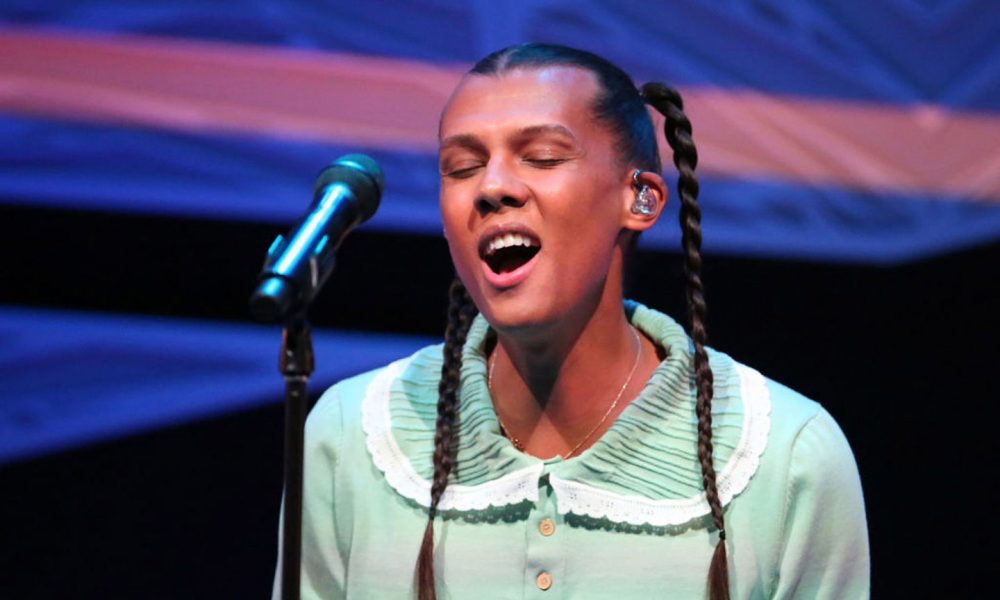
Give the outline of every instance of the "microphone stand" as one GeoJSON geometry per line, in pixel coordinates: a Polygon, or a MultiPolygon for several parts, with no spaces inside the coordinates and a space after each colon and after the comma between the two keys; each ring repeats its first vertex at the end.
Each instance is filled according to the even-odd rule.
{"type": "Polygon", "coordinates": [[[350,154],[342,157],[321,172],[314,187],[313,202],[308,213],[297,223],[287,238],[279,235],[268,250],[258,284],[249,301],[250,312],[259,322],[284,322],[279,368],[286,383],[283,533],[280,552],[282,600],[299,600],[301,581],[304,427],[309,408],[306,387],[315,364],[309,325],[306,316],[308,306],[332,271],[335,263],[335,252],[343,238],[355,226],[371,217],[377,209],[383,188],[383,173],[373,159],[361,154],[350,154]]]}
{"type": "Polygon", "coordinates": [[[281,547],[282,567],[281,578],[282,600],[300,600],[301,537],[303,489],[304,424],[309,409],[306,389],[309,377],[314,369],[314,356],[309,324],[303,311],[288,321],[283,330],[279,369],[285,381],[284,484],[283,534],[281,547]]]}

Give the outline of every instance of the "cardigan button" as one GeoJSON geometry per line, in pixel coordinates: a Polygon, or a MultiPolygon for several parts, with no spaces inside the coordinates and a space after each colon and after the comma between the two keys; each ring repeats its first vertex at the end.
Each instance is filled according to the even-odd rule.
{"type": "Polygon", "coordinates": [[[555,524],[551,518],[545,518],[539,522],[538,528],[541,534],[546,537],[550,536],[554,533],[555,529],[555,524]]]}
{"type": "Polygon", "coordinates": [[[536,584],[539,589],[543,591],[547,590],[551,587],[553,582],[552,577],[548,572],[542,571],[536,577],[536,584]]]}

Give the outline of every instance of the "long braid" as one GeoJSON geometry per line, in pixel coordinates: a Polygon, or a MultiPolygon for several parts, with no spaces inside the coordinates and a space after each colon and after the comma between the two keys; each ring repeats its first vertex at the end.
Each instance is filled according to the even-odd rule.
{"type": "Polygon", "coordinates": [[[707,309],[701,277],[701,212],[697,200],[699,185],[694,173],[697,163],[697,152],[693,141],[691,123],[683,111],[683,101],[678,91],[659,83],[647,83],[642,88],[642,94],[648,103],[666,117],[665,128],[666,138],[673,152],[674,162],[679,172],[678,191],[681,200],[680,217],[684,253],[687,303],[691,324],[690,330],[694,348],[693,367],[697,389],[696,411],[698,422],[698,456],[701,467],[703,485],[710,508],[713,522],[718,531],[718,541],[711,562],[708,579],[710,600],[729,600],[728,564],[725,542],[724,514],[718,493],[713,458],[711,401],[713,396],[713,375],[705,348],[707,338],[705,323],[707,309]]]}
{"type": "Polygon", "coordinates": [[[434,522],[439,504],[455,465],[458,431],[458,400],[463,349],[470,326],[477,311],[463,284],[456,278],[450,286],[442,370],[439,391],[438,411],[434,441],[433,462],[434,468],[428,519],[419,553],[416,567],[417,595],[419,600],[436,600],[433,553],[434,547],[434,522]]]}

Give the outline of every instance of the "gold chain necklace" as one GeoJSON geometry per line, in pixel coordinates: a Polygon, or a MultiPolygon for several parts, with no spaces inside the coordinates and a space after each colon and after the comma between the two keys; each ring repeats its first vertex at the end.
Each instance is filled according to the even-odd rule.
{"type": "MultiPolygon", "coordinates": [[[[561,458],[568,459],[574,455],[586,441],[590,439],[607,420],[617,406],[625,390],[629,385],[637,369],[641,356],[642,345],[637,332],[634,327],[630,327],[637,346],[636,356],[630,371],[625,381],[622,385],[613,401],[598,423],[566,454],[561,458]]],[[[511,430],[505,425],[500,417],[494,401],[495,412],[502,431],[516,449],[524,452],[524,444],[512,434],[511,430]]],[[[492,383],[496,359],[498,353],[495,348],[489,362],[487,382],[489,391],[492,399],[493,394],[492,383]]]]}

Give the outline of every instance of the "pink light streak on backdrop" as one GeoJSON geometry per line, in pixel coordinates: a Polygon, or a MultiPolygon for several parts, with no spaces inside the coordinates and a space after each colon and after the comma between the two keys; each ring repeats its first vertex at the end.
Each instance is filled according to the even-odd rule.
{"type": "MultiPolygon", "coordinates": [[[[337,143],[377,149],[436,152],[437,116],[466,67],[423,63],[410,60],[161,38],[18,29],[0,29],[0,110],[28,115],[205,133],[220,132],[337,143]]],[[[773,95],[753,91],[698,87],[681,89],[694,126],[703,171],[731,178],[755,178],[837,186],[891,193],[913,193],[992,202],[1000,201],[1000,117],[989,113],[959,112],[933,105],[905,106],[773,95]]]]}

